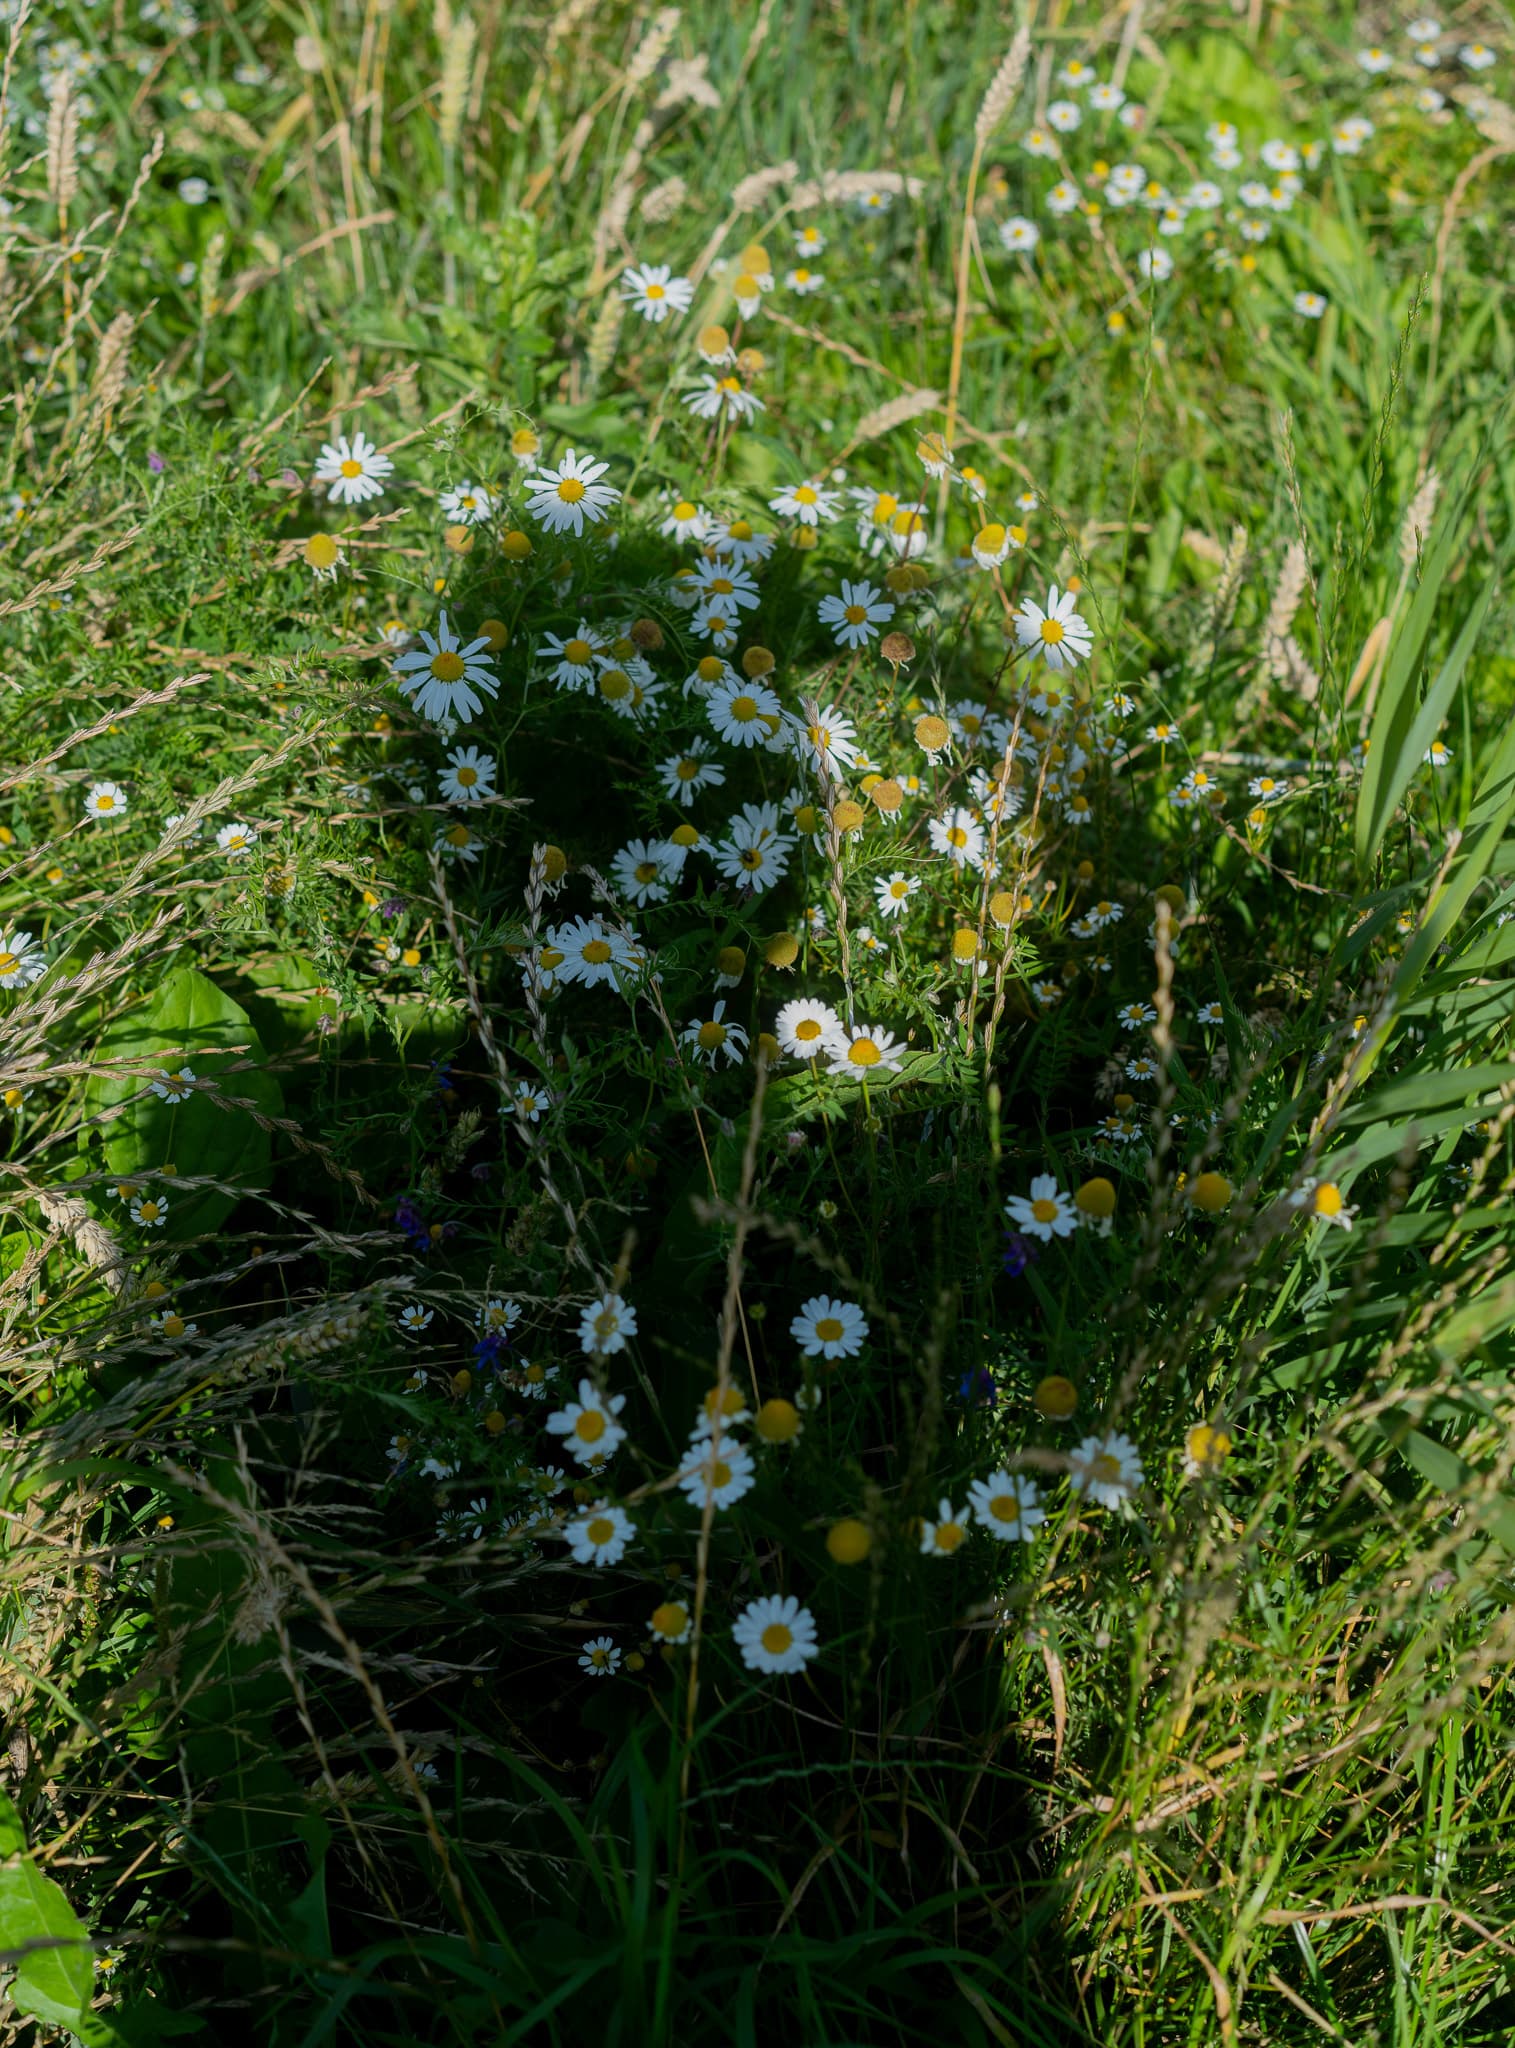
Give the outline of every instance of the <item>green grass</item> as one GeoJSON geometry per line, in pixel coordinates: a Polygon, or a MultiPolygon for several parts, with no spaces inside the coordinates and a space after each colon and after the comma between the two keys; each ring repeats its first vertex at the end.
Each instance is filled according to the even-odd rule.
{"type": "Polygon", "coordinates": [[[456,13],[257,6],[166,24],[46,7],[19,30],[0,171],[0,329],[5,349],[0,957],[31,933],[46,972],[0,990],[0,1304],[6,1341],[0,1935],[11,2033],[121,2045],[220,2035],[264,2043],[740,2042],[1470,2047],[1511,2033],[1512,1118],[1508,574],[1512,509],[1503,27],[1459,19],[1435,71],[1364,75],[1349,17],[1067,12],[1033,22],[1029,71],[975,161],[975,118],[1014,28],[946,5],[690,7],[650,51],[651,14],[621,6],[456,13]],[[686,679],[706,647],[669,578],[699,555],[659,529],[682,496],[777,536],[730,659],[761,644],[785,712],[841,701],[871,762],[820,778],[798,758],[720,741],[686,679]],[[1049,213],[1054,168],[1022,147],[1072,57],[1120,78],[1146,129],[1088,112],[1065,157],[1086,198],[1130,160],[1173,191],[1249,177],[1264,139],[1326,144],[1290,210],[1202,209],[1170,241],[1142,205],[1049,213]],[[921,506],[923,585],[889,592],[907,648],[838,652],[818,600],[892,565],[847,515],[805,546],[768,500],[822,473],[921,506]],[[802,995],[896,1034],[903,1065],[840,1078],[792,1059],[705,1064],[681,1033],[715,1014],[758,1039],[802,995]],[[690,821],[717,843],[744,802],[785,809],[786,871],[753,894],[697,849],[645,906],[607,897],[617,852],[690,821]],[[434,631],[439,607],[470,636],[489,621],[496,696],[447,738],[397,691],[384,628],[434,631]],[[705,1516],[677,1488],[691,1421],[711,1387],[808,1407],[788,1444],[741,1423],[755,1485],[705,1516]],[[603,459],[621,503],[581,540],[554,540],[528,510],[512,434],[603,459]],[[683,405],[754,240],[777,282],[737,340],[761,414],[717,429],[683,405]],[[661,693],[640,721],[553,683],[541,647],[584,621],[644,652],[661,693]],[[1007,1468],[1041,1490],[1035,1540],[922,1555],[920,1524],[1007,1468]],[[543,1499],[530,1475],[570,1456],[541,1426],[586,1376],[627,1403],[608,1475],[543,1499]],[[537,988],[547,927],[601,914],[656,956],[612,986],[537,988]],[[1011,615],[1071,579],[1094,646],[1047,704],[1011,615]],[[820,1654],[793,1678],[748,1670],[731,1633],[748,1601],[785,1592],[813,1614],[820,1654]],[[1040,1174],[1114,1189],[1112,1227],[1008,1244],[1006,1209],[1040,1174]],[[343,508],[310,486],[321,443],[361,428],[394,455],[384,496],[343,508]],[[1143,1477],[1117,1508],[1069,1484],[1074,1447],[1111,1429],[1133,1440],[1143,1477]],[[789,1321],[819,1293],[858,1305],[868,1340],[836,1363],[801,1357],[789,1321]],[[562,1526],[603,1491],[636,1525],[618,1564],[575,1565],[562,1526]],[[619,305],[631,261],[695,279],[688,316],[653,326],[619,305]],[[955,869],[927,828],[953,804],[976,808],[999,873],[955,869]],[[449,806],[437,778],[456,744],[494,757],[493,800],[449,806]],[[627,1349],[586,1354],[580,1311],[613,1290],[637,1313],[627,1349]],[[683,808],[658,768],[699,736],[726,777],[683,808]],[[451,533],[438,499],[465,478],[499,494],[491,519],[451,533]],[[817,188],[838,171],[881,178],[893,203],[872,217],[817,188]],[[993,573],[965,552],[989,518],[1027,533],[993,573]],[[955,475],[927,478],[916,448],[951,412],[955,475]],[[54,73],[83,51],[78,161],[54,73]],[[521,1305],[508,1346],[476,1350],[487,1301],[521,1305]],[[691,1610],[695,1643],[659,1644],[650,1618],[668,1600],[691,1610]],[[1247,168],[1211,167],[1206,128],[1233,122],[1247,168]],[[874,889],[898,869],[922,884],[891,923],[874,889]],[[1225,1433],[1216,1468],[1185,1476],[1198,1426],[1225,1433]],[[1004,250],[996,229],[1021,214],[1042,230],[1032,254],[1004,250]],[[935,713],[960,722],[936,763],[915,733],[935,713]],[[601,1683],[577,1659],[604,1635],[623,1662],[601,1683]],[[1331,150],[1332,125],[1371,114],[1360,153],[1331,150]],[[126,815],[88,820],[85,793],[110,780],[126,815]],[[905,784],[899,826],[869,793],[878,773],[905,784]],[[1349,1230],[1312,1214],[1315,1182],[1339,1191],[1349,1230]],[[199,1086],[176,1104],[150,1084],[187,1063],[199,1086]],[[327,582],[304,551],[326,533],[345,551],[327,582]],[[1470,74],[1454,53],[1481,35],[1500,67],[1470,74]],[[538,1124],[510,1107],[520,1084],[552,1097],[538,1124]],[[975,752],[962,706],[1004,721],[975,752]],[[433,847],[462,818],[475,859],[433,847]]]}

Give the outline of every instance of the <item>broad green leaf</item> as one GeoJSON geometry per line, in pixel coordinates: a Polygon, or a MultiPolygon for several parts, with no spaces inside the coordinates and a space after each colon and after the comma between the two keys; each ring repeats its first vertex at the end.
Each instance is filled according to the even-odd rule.
{"type": "Polygon", "coordinates": [[[44,1875],[28,1857],[0,1865],[0,1962],[17,1965],[9,1994],[18,2011],[58,2025],[72,2025],[91,1997],[94,1972],[92,1951],[85,1930],[58,1884],[44,1875]]]}
{"type": "MultiPolygon", "coordinates": [[[[1389,1410],[1374,1425],[1429,1485],[1450,1498],[1462,1496],[1478,1476],[1452,1449],[1413,1425],[1401,1411],[1389,1410]]],[[[1515,1556],[1515,1504],[1501,1499],[1496,1506],[1481,1508],[1474,1526],[1486,1528],[1508,1552],[1515,1556]]]]}
{"type": "MultiPolygon", "coordinates": [[[[86,1088],[86,1111],[97,1118],[119,1110],[103,1127],[105,1161],[111,1172],[128,1179],[172,1165],[179,1177],[208,1176],[250,1190],[268,1185],[272,1137],[245,1107],[224,1106],[207,1093],[191,1091],[178,1101],[166,1101],[151,1093],[149,1075],[117,1071],[95,1072],[86,1088]]],[[[121,1019],[101,1036],[100,1060],[177,1073],[188,1065],[196,1080],[215,1082],[217,1094],[268,1117],[282,1115],[283,1099],[278,1080],[267,1071],[265,1049],[245,1010],[199,971],[187,967],[170,974],[148,1006],[121,1019]]],[[[168,1237],[185,1237],[218,1229],[238,1197],[211,1189],[170,1192],[157,1180],[150,1191],[168,1196],[168,1237]]]]}

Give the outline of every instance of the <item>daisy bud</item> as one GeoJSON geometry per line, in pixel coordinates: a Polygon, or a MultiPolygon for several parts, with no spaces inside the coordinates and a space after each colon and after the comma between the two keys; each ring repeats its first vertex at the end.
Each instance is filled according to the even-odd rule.
{"type": "Polygon", "coordinates": [[[530,557],[533,551],[531,540],[525,532],[513,528],[502,536],[500,544],[502,553],[511,561],[522,561],[530,557]]]}
{"type": "Polygon", "coordinates": [[[1233,1197],[1233,1190],[1229,1181],[1219,1173],[1211,1171],[1200,1174],[1195,1180],[1190,1191],[1191,1199],[1197,1207],[1209,1214],[1219,1214],[1228,1207],[1233,1197]]]}
{"type": "Polygon", "coordinates": [[[465,525],[454,524],[446,527],[443,536],[444,544],[450,552],[461,555],[470,552],[474,544],[474,537],[470,528],[465,525]]]}
{"type": "Polygon", "coordinates": [[[850,832],[858,830],[863,826],[865,814],[861,805],[849,798],[843,798],[832,809],[832,820],[839,832],[850,832]]]}
{"type": "Polygon", "coordinates": [[[826,1537],[826,1547],[833,1562],[842,1565],[855,1565],[865,1560],[872,1549],[872,1537],[867,1525],[857,1519],[845,1519],[832,1526],[826,1537]]]}
{"type": "Polygon", "coordinates": [[[745,951],[739,946],[729,946],[720,950],[717,957],[717,967],[720,975],[729,979],[734,983],[739,981],[745,973],[747,964],[745,951]]]}
{"type": "Polygon", "coordinates": [[[745,347],[737,353],[736,366],[741,375],[750,381],[759,376],[767,368],[766,359],[761,350],[751,347],[745,347]]]}
{"type": "Polygon", "coordinates": [[[819,533],[816,526],[801,524],[796,527],[790,536],[791,545],[802,551],[814,550],[819,542],[819,533]]]}
{"type": "Polygon", "coordinates": [[[491,652],[499,652],[508,644],[509,630],[505,623],[497,618],[488,618],[481,622],[478,629],[479,635],[487,640],[491,652]]]}
{"type": "Polygon", "coordinates": [[[769,937],[764,948],[764,959],[769,966],[781,970],[792,968],[798,958],[799,946],[797,938],[792,933],[782,932],[769,937]]]}
{"type": "Polygon", "coordinates": [[[1076,1206],[1086,1215],[1096,1219],[1106,1219],[1113,1215],[1116,1205],[1116,1191],[1112,1183],[1104,1177],[1096,1176],[1087,1181],[1079,1187],[1074,1196],[1076,1206]]]}
{"type": "Polygon", "coordinates": [[[730,337],[726,328],[718,324],[711,324],[702,329],[697,337],[697,350],[706,362],[722,365],[730,359],[730,337]]]}
{"type": "Polygon", "coordinates": [[[756,1432],[766,1443],[781,1443],[793,1440],[799,1432],[800,1418],[797,1409],[787,1400],[775,1398],[764,1403],[758,1412],[754,1425],[756,1432]]]}

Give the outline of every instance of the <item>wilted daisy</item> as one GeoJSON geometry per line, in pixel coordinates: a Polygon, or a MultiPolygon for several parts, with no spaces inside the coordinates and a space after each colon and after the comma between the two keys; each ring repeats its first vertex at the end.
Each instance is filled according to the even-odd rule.
{"type": "Polygon", "coordinates": [[[756,1484],[756,1468],[750,1451],[729,1434],[723,1434],[718,1446],[708,1437],[696,1439],[678,1478],[679,1489],[693,1506],[703,1511],[708,1502],[719,1510],[728,1507],[744,1496],[756,1484]]]}
{"type": "Polygon", "coordinates": [[[889,919],[901,917],[911,897],[922,887],[922,878],[917,874],[909,874],[896,870],[887,877],[879,877],[874,884],[874,893],[880,915],[889,919]]]}
{"type": "Polygon", "coordinates": [[[672,314],[681,314],[687,311],[692,301],[695,286],[687,277],[675,276],[668,265],[648,265],[640,267],[628,267],[622,274],[621,298],[651,323],[660,324],[672,314]]]}
{"type": "Polygon", "coordinates": [[[495,508],[495,498],[488,488],[465,479],[461,484],[440,493],[438,501],[439,509],[450,522],[462,525],[482,525],[490,519],[495,508]]]}
{"type": "Polygon", "coordinates": [[[575,1562],[598,1567],[618,1563],[635,1536],[635,1526],[625,1511],[601,1500],[565,1525],[563,1533],[575,1562]]]}
{"type": "Polygon", "coordinates": [[[344,436],[322,446],[315,472],[316,480],[327,485],[327,499],[334,503],[360,503],[384,493],[384,481],[393,471],[393,462],[359,431],[350,441],[344,436]]]}
{"type": "Polygon", "coordinates": [[[467,724],[484,707],[478,691],[494,699],[500,686],[484,657],[491,643],[485,634],[465,644],[449,626],[445,610],[441,611],[436,635],[421,630],[422,649],[397,657],[394,664],[399,690],[411,698],[422,715],[437,722],[448,717],[467,724]]]}
{"type": "Polygon", "coordinates": [[[679,1042],[689,1047],[695,1055],[714,1068],[723,1055],[729,1064],[738,1064],[748,1049],[748,1034],[741,1025],[725,1022],[726,1003],[724,998],[715,1004],[710,1019],[691,1021],[679,1035],[679,1042]]]}
{"type": "Polygon", "coordinates": [[[733,1627],[733,1637],[745,1665],[765,1675],[789,1675],[802,1670],[807,1662],[819,1653],[814,1617],[794,1596],[762,1598],[747,1605],[733,1627]]]}
{"type": "Polygon", "coordinates": [[[15,928],[0,930],[0,988],[11,989],[31,986],[46,972],[46,960],[31,933],[15,928]]]}
{"type": "Polygon", "coordinates": [[[966,1537],[970,1508],[954,1509],[949,1499],[944,1497],[939,1501],[936,1519],[922,1521],[920,1551],[927,1556],[949,1557],[954,1554],[966,1537]]]}
{"type": "Polygon", "coordinates": [[[1055,583],[1049,589],[1045,608],[1027,598],[1015,613],[1016,636],[1021,646],[1031,651],[1033,658],[1040,656],[1053,671],[1073,666],[1092,651],[1092,632],[1076,610],[1076,599],[1071,592],[1060,593],[1055,583]]]}
{"type": "Polygon", "coordinates": [[[1054,1175],[1040,1175],[1033,1178],[1028,1197],[1009,1197],[1004,1206],[1006,1216],[1015,1227],[1026,1234],[1048,1242],[1072,1234],[1078,1226],[1078,1212],[1070,1197],[1060,1189],[1054,1175]]]}
{"type": "Polygon", "coordinates": [[[454,749],[449,754],[447,767],[441,771],[439,779],[441,793],[445,801],[465,804],[478,802],[493,793],[496,762],[493,756],[473,746],[454,749]]]}
{"type": "Polygon", "coordinates": [[[1090,1435],[1082,1440],[1070,1457],[1070,1483],[1075,1491],[1108,1508],[1116,1508],[1133,1495],[1143,1482],[1143,1470],[1138,1449],[1129,1437],[1119,1432],[1110,1432],[1104,1436],[1090,1435]]]}
{"type": "Polygon", "coordinates": [[[1032,221],[1022,216],[1013,216],[1001,223],[997,231],[1000,243],[1008,252],[1027,253],[1036,247],[1041,238],[1040,230],[1032,221]]]}
{"type": "Polygon", "coordinates": [[[160,1070],[158,1077],[150,1082],[150,1088],[153,1095],[162,1100],[177,1103],[187,1099],[194,1091],[195,1075],[192,1068],[186,1065],[176,1071],[160,1070]]]}
{"type": "Polygon", "coordinates": [[[779,698],[770,688],[744,679],[735,679],[712,689],[706,699],[707,716],[718,737],[737,746],[750,747],[765,743],[781,728],[783,714],[779,698]]]}
{"type": "Polygon", "coordinates": [[[790,1333],[805,1356],[834,1360],[855,1355],[860,1351],[868,1333],[869,1325],[858,1305],[821,1294],[806,1301],[791,1322],[790,1333]]]}
{"type": "Polygon", "coordinates": [[[764,402],[735,375],[727,374],[718,378],[704,373],[699,379],[696,388],[684,396],[683,403],[696,417],[709,420],[722,416],[740,422],[748,421],[766,409],[764,402]]]}
{"type": "Polygon", "coordinates": [[[871,584],[843,580],[839,594],[831,594],[821,599],[817,609],[820,622],[831,627],[839,646],[860,647],[877,637],[879,629],[895,616],[896,606],[871,584]]]}
{"type": "Polygon", "coordinates": [[[629,1338],[637,1333],[637,1312],[616,1292],[607,1292],[584,1306],[580,1312],[579,1337],[583,1352],[599,1356],[608,1356],[625,1349],[629,1338]]]}
{"type": "Polygon", "coordinates": [[[622,1661],[622,1653],[609,1635],[602,1635],[587,1640],[577,1660],[578,1666],[589,1675],[598,1678],[608,1678],[618,1670],[622,1661]]]}
{"type": "Polygon", "coordinates": [[[840,1019],[830,1006],[814,998],[796,998],[781,1008],[775,1021],[775,1033],[784,1052],[794,1057],[812,1059],[827,1053],[842,1030],[840,1019]]]}
{"type": "Polygon", "coordinates": [[[863,1025],[842,1026],[830,1050],[830,1072],[841,1075],[864,1075],[876,1069],[898,1071],[906,1048],[884,1029],[863,1025]]]}
{"type": "Polygon", "coordinates": [[[124,814],[128,808],[127,794],[121,786],[112,781],[103,781],[91,785],[85,797],[84,809],[87,816],[97,819],[110,818],[124,814]]]}
{"type": "Polygon", "coordinates": [[[603,520],[622,495],[618,489],[597,481],[608,471],[608,463],[585,460],[570,447],[556,469],[546,468],[527,480],[528,510],[552,533],[571,531],[576,537],[582,534],[586,522],[596,524],[603,520]]]}
{"type": "Polygon", "coordinates": [[[975,1520],[997,1540],[1004,1542],[1034,1540],[1036,1530],[1046,1519],[1035,1484],[1030,1478],[1000,1470],[970,1485],[970,1504],[975,1520]]]}
{"type": "Polygon", "coordinates": [[[815,480],[807,480],[795,486],[787,487],[769,500],[769,509],[785,517],[793,518],[802,524],[814,526],[837,517],[841,509],[841,494],[824,488],[815,480]]]}
{"type": "Polygon", "coordinates": [[[548,1416],[544,1426],[548,1432],[564,1439],[566,1448],[580,1464],[586,1465],[609,1458],[625,1439],[626,1431],[616,1419],[626,1403],[624,1394],[608,1398],[601,1395],[589,1379],[585,1378],[578,1383],[578,1398],[548,1416]]]}

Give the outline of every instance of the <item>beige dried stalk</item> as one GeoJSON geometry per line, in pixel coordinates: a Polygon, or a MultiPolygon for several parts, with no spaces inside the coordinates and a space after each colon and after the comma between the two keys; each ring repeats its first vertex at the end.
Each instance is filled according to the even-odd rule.
{"type": "Polygon", "coordinates": [[[61,219],[66,217],[68,204],[78,191],[78,109],[69,79],[62,75],[55,85],[49,109],[46,132],[46,183],[49,196],[59,211],[61,219]]]}
{"type": "Polygon", "coordinates": [[[681,8],[669,6],[660,10],[642,38],[627,67],[625,83],[628,90],[634,90],[649,79],[668,51],[681,19],[681,8]]]}
{"type": "Polygon", "coordinates": [[[644,194],[639,209],[642,218],[652,225],[661,225],[674,218],[683,209],[688,191],[686,181],[676,174],[665,179],[644,194]]]}
{"type": "Polygon", "coordinates": [[[1402,568],[1407,573],[1413,573],[1421,554],[1431,525],[1442,486],[1439,473],[1432,468],[1422,479],[1406,512],[1399,539],[1399,556],[1402,568]]]}
{"type": "Polygon", "coordinates": [[[465,15],[455,19],[451,24],[443,42],[443,58],[439,100],[439,136],[444,151],[451,153],[456,147],[460,136],[463,112],[467,104],[477,32],[471,17],[465,15]]]}
{"type": "Polygon", "coordinates": [[[731,196],[732,210],[739,214],[759,211],[782,186],[793,182],[797,178],[799,166],[795,160],[791,159],[779,164],[760,169],[745,176],[733,189],[731,196]]]}
{"type": "Polygon", "coordinates": [[[985,93],[975,120],[974,133],[980,147],[985,143],[1013,104],[1025,74],[1031,46],[1030,31],[1023,25],[1018,30],[1007,53],[985,93]]]}
{"type": "Polygon", "coordinates": [[[593,328],[587,350],[587,364],[591,380],[596,385],[603,380],[614,359],[626,305],[619,295],[612,292],[604,298],[593,328]]]}
{"type": "Polygon", "coordinates": [[[95,415],[99,418],[106,418],[120,401],[126,386],[129,364],[130,346],[135,326],[135,316],[124,310],[116,316],[101,338],[92,384],[92,392],[95,415]]]}

